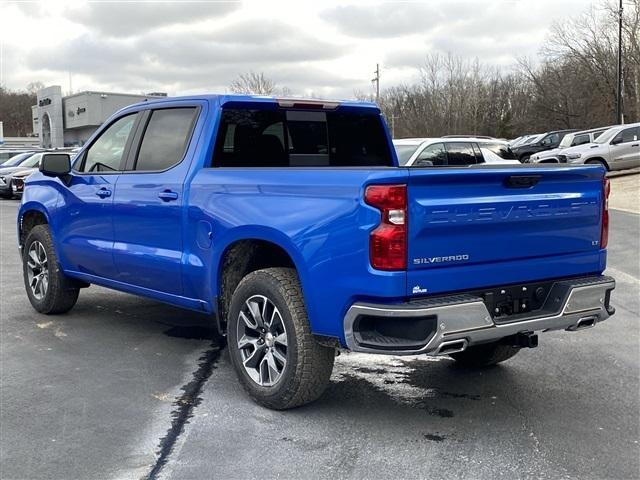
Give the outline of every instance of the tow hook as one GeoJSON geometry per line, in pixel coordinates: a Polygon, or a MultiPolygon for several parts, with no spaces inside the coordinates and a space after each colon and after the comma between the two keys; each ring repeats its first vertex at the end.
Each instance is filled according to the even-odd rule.
{"type": "Polygon", "coordinates": [[[532,332],[521,332],[511,337],[511,346],[518,348],[534,348],[538,346],[538,335],[532,332]]]}

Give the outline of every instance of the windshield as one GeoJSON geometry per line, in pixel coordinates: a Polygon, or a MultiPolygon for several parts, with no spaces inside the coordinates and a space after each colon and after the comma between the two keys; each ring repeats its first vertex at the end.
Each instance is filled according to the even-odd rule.
{"type": "Polygon", "coordinates": [[[22,162],[26,159],[33,155],[33,152],[28,152],[26,153],[22,153],[15,155],[11,157],[3,163],[0,165],[3,167],[11,167],[19,165],[22,162]]]}
{"type": "Polygon", "coordinates": [[[559,148],[565,148],[571,146],[571,144],[574,138],[575,138],[575,134],[567,134],[562,140],[559,145],[559,148]]]}
{"type": "Polygon", "coordinates": [[[534,135],[528,138],[522,145],[526,145],[534,143],[540,140],[545,134],[541,134],[537,135],[534,135]]]}
{"type": "Polygon", "coordinates": [[[38,166],[43,154],[42,153],[38,153],[33,155],[29,158],[20,164],[21,167],[27,167],[32,168],[38,166]]]}
{"type": "Polygon", "coordinates": [[[612,139],[620,130],[619,128],[613,128],[608,130],[603,133],[597,138],[594,141],[595,143],[602,144],[606,143],[612,139]]]}
{"type": "Polygon", "coordinates": [[[418,145],[394,145],[398,159],[399,165],[406,165],[407,163],[418,147],[418,145]]]}

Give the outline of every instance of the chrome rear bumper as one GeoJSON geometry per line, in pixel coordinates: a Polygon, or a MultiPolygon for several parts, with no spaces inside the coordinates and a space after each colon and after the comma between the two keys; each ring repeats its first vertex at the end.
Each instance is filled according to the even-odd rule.
{"type": "Polygon", "coordinates": [[[506,320],[496,321],[489,312],[482,298],[474,295],[463,294],[434,297],[402,304],[389,305],[365,303],[355,303],[349,309],[344,319],[345,338],[348,348],[354,351],[384,354],[405,355],[423,354],[438,355],[461,351],[471,345],[494,341],[520,333],[553,330],[566,330],[573,331],[594,326],[614,313],[615,309],[608,304],[611,290],[615,289],[615,280],[607,275],[563,280],[555,282],[542,308],[538,311],[514,316],[506,320]],[[359,321],[378,317],[401,320],[408,323],[429,320],[434,327],[429,331],[425,331],[424,341],[418,345],[396,347],[397,343],[391,336],[388,345],[374,346],[369,345],[359,332],[359,321]]]}

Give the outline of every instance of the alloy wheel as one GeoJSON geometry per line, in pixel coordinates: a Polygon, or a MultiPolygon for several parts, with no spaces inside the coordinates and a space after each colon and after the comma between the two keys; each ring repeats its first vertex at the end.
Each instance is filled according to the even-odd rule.
{"type": "Polygon", "coordinates": [[[46,295],[48,288],[49,279],[48,262],[46,251],[42,243],[36,240],[32,242],[29,248],[27,258],[27,276],[29,286],[35,299],[42,300],[46,295]]]}
{"type": "Polygon", "coordinates": [[[281,379],[287,363],[287,332],[280,312],[273,302],[264,295],[255,295],[246,300],[240,312],[237,327],[237,344],[244,370],[254,382],[261,386],[273,386],[281,379]]]}

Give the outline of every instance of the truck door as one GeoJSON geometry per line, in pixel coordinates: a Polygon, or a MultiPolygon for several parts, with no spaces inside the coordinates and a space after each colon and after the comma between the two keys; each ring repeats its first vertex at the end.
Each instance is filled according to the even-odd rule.
{"type": "Polygon", "coordinates": [[[146,111],[133,143],[137,148],[131,150],[125,171],[118,180],[114,203],[114,260],[120,281],[136,286],[176,295],[182,294],[182,273],[184,182],[191,163],[185,159],[199,107],[190,105],[168,108],[159,108],[146,111]]]}
{"type": "Polygon", "coordinates": [[[116,120],[102,132],[82,154],[74,164],[74,169],[67,184],[61,190],[62,200],[59,213],[58,240],[61,263],[69,270],[111,279],[117,276],[113,260],[113,202],[115,191],[115,185],[130,147],[138,115],[134,113],[122,117],[116,120]]]}

